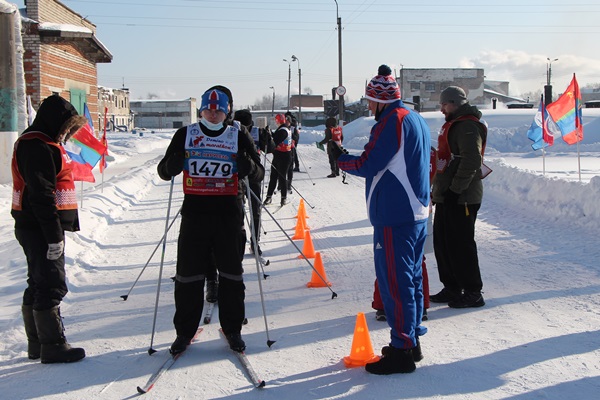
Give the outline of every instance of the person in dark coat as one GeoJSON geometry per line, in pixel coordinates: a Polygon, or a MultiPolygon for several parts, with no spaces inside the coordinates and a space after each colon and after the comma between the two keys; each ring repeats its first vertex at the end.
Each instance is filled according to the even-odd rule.
{"type": "Polygon", "coordinates": [[[337,119],[331,117],[326,120],[325,138],[322,141],[317,143],[317,145],[320,149],[325,144],[327,144],[327,152],[331,170],[331,174],[326,177],[330,178],[334,178],[340,175],[339,168],[335,155],[334,150],[337,147],[341,147],[343,142],[343,135],[342,128],[338,126],[337,119]]]}
{"type": "Polygon", "coordinates": [[[288,203],[287,195],[288,193],[288,182],[286,174],[289,169],[292,162],[292,135],[290,127],[291,125],[291,118],[282,114],[277,114],[275,119],[278,126],[277,130],[273,134],[273,140],[276,146],[273,155],[273,159],[271,167],[271,172],[267,191],[267,195],[264,201],[264,205],[271,204],[273,192],[278,184],[281,195],[281,204],[282,206],[288,203]]]}
{"type": "Polygon", "coordinates": [[[162,180],[169,180],[183,172],[183,183],[184,199],[181,210],[181,222],[178,243],[175,283],[175,314],[173,320],[177,335],[169,350],[174,356],[186,349],[198,328],[204,304],[204,297],[197,295],[203,291],[207,269],[216,264],[219,274],[218,304],[220,324],[232,350],[242,352],[246,347],[241,335],[241,329],[245,314],[245,289],[242,264],[244,244],[242,232],[243,210],[240,199],[240,181],[247,176],[254,180],[262,179],[264,171],[253,143],[247,132],[235,126],[226,123],[230,109],[230,98],[223,90],[209,89],[201,96],[201,121],[179,129],[175,133],[157,169],[162,180]]]}
{"type": "Polygon", "coordinates": [[[41,359],[41,363],[60,363],[77,361],[85,357],[84,348],[71,348],[65,337],[59,306],[68,291],[65,276],[65,259],[64,255],[65,231],[79,231],[76,193],[72,173],[71,160],[61,145],[87,123],[87,118],[79,115],[70,103],[58,95],[53,95],[44,99],[31,126],[27,128],[15,143],[12,161],[13,189],[12,215],[15,220],[15,234],[25,254],[27,261],[27,286],[23,294],[22,311],[28,343],[28,358],[41,359]]]}
{"type": "Polygon", "coordinates": [[[440,292],[429,297],[431,302],[446,303],[452,308],[461,308],[480,307],[486,305],[481,292],[483,285],[479,265],[475,235],[475,223],[483,196],[483,189],[481,169],[487,136],[487,126],[481,121],[482,113],[474,106],[469,104],[465,91],[458,86],[450,86],[442,91],[440,97],[441,111],[445,116],[446,123],[442,127],[438,140],[436,171],[433,183],[432,200],[435,204],[434,231],[433,240],[440,281],[444,286],[440,292]]]}
{"type": "MultiPolygon", "coordinates": [[[[241,125],[245,127],[248,131],[253,140],[259,154],[273,153],[275,146],[268,128],[260,128],[254,124],[250,110],[245,109],[234,112],[234,120],[239,121],[241,125]]],[[[260,180],[249,180],[250,189],[255,196],[251,198],[254,233],[257,243],[257,249],[258,255],[262,255],[262,251],[259,244],[260,239],[262,190],[262,179],[260,180]]],[[[255,253],[254,241],[251,241],[250,249],[253,254],[255,253]]]]}

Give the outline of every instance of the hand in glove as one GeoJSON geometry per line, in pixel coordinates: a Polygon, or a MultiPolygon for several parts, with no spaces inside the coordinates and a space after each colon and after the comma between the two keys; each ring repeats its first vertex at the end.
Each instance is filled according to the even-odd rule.
{"type": "Polygon", "coordinates": [[[48,244],[47,259],[50,260],[56,260],[60,258],[63,253],[64,249],[64,241],[60,241],[62,242],[48,244]]]}
{"type": "Polygon", "coordinates": [[[336,160],[343,154],[348,154],[348,151],[341,147],[341,146],[334,142],[329,142],[331,143],[330,150],[332,155],[336,160]]]}
{"type": "Polygon", "coordinates": [[[449,205],[451,204],[454,205],[458,204],[459,194],[455,192],[450,189],[448,189],[444,194],[444,204],[449,205]]]}
{"type": "Polygon", "coordinates": [[[249,159],[249,158],[245,156],[242,156],[237,159],[237,163],[238,175],[241,179],[245,177],[253,174],[256,167],[253,161],[249,159]]]}
{"type": "Polygon", "coordinates": [[[323,144],[322,144],[319,142],[315,142],[316,147],[323,151],[324,151],[324,147],[323,144]]]}
{"type": "Polygon", "coordinates": [[[185,156],[184,152],[177,152],[173,153],[165,163],[166,171],[170,176],[175,176],[179,174],[183,170],[184,166],[185,156]]]}

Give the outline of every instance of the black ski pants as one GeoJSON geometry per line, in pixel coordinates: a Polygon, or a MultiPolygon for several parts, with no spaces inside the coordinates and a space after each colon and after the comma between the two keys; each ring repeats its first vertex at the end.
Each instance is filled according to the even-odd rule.
{"type": "Polygon", "coordinates": [[[179,236],[175,285],[175,304],[176,310],[173,320],[178,336],[192,338],[200,323],[204,302],[203,294],[205,278],[213,256],[219,273],[219,285],[218,298],[220,323],[224,333],[240,332],[245,314],[245,287],[243,279],[242,257],[239,250],[245,245],[241,242],[240,217],[238,212],[222,213],[218,215],[206,214],[198,215],[193,218],[182,216],[179,236]]]}
{"type": "Polygon", "coordinates": [[[47,310],[59,305],[64,297],[68,292],[65,276],[65,262],[64,253],[56,260],[47,260],[48,244],[41,230],[33,229],[15,229],[15,235],[21,246],[25,254],[27,262],[27,285],[23,295],[23,305],[32,305],[34,310],[40,311],[47,310]]]}
{"type": "Polygon", "coordinates": [[[462,290],[474,292],[481,291],[483,286],[478,259],[477,248],[475,240],[475,224],[480,204],[461,205],[437,203],[435,207],[435,211],[433,227],[433,235],[434,251],[438,267],[439,278],[444,287],[457,292],[462,290]]]}
{"type": "Polygon", "coordinates": [[[285,152],[275,151],[273,154],[270,177],[267,192],[267,197],[272,197],[278,182],[282,198],[286,198],[288,189],[287,178],[287,174],[292,162],[292,156],[291,152],[285,152]]]}

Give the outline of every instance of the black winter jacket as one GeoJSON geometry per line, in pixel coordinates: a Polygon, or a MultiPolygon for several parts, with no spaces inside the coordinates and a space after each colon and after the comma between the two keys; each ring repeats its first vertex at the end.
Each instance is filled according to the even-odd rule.
{"type": "MultiPolygon", "coordinates": [[[[17,161],[18,169],[26,184],[23,195],[21,211],[11,210],[16,229],[41,229],[48,243],[57,243],[64,240],[64,231],[79,231],[78,210],[57,210],[55,197],[56,177],[62,166],[62,157],[59,149],[36,139],[20,141],[15,154],[17,161]]],[[[78,113],[70,103],[59,96],[50,96],[43,101],[31,126],[22,133],[38,131],[48,136],[57,143],[60,131],[64,124],[78,113]]]]}
{"type": "MultiPolygon", "coordinates": [[[[194,218],[209,214],[224,212],[230,212],[234,210],[242,215],[243,210],[240,209],[243,192],[243,178],[247,177],[251,180],[261,181],[264,177],[264,170],[252,139],[246,128],[242,126],[238,134],[238,177],[239,181],[238,196],[211,196],[185,195],[181,211],[182,216],[194,218]]],[[[183,167],[185,147],[185,139],[187,135],[187,126],[181,128],[176,131],[166,151],[165,155],[156,168],[162,180],[169,180],[183,171],[183,167]]],[[[218,136],[224,131],[225,127],[218,131],[212,131],[200,124],[199,125],[205,135],[212,137],[218,136]]]]}

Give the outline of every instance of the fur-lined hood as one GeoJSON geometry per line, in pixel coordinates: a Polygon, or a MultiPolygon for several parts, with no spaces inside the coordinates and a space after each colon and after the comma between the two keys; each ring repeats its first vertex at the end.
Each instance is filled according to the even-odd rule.
{"type": "Polygon", "coordinates": [[[87,123],[87,119],[83,116],[79,115],[71,103],[57,95],[52,95],[44,99],[37,112],[37,114],[31,126],[27,128],[24,132],[38,131],[43,133],[50,137],[57,142],[68,140],[67,136],[72,130],[74,134],[80,128],[87,123]]]}

